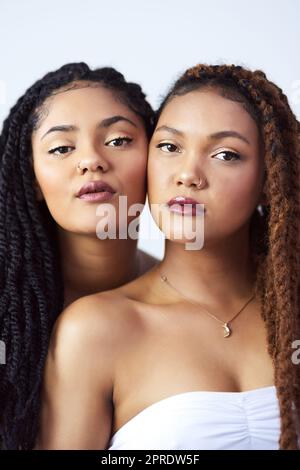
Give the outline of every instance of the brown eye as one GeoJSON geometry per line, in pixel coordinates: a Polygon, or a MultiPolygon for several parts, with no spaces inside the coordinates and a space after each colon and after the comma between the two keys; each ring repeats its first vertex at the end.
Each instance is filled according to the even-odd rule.
{"type": "Polygon", "coordinates": [[[231,162],[231,161],[240,160],[240,155],[237,153],[230,151],[223,151],[213,156],[214,158],[217,157],[224,157],[222,158],[216,158],[219,159],[222,161],[231,162]]]}
{"type": "Polygon", "coordinates": [[[120,137],[113,139],[105,144],[106,146],[115,147],[120,147],[125,146],[132,142],[133,139],[132,139],[128,137],[120,137]]]}
{"type": "Polygon", "coordinates": [[[179,149],[175,144],[169,143],[165,142],[167,143],[161,143],[157,145],[157,148],[161,149],[164,152],[169,153],[173,153],[179,151],[179,149]]]}
{"type": "Polygon", "coordinates": [[[50,154],[61,155],[71,152],[74,148],[75,147],[67,146],[59,146],[52,149],[50,149],[48,153],[50,154]]]}

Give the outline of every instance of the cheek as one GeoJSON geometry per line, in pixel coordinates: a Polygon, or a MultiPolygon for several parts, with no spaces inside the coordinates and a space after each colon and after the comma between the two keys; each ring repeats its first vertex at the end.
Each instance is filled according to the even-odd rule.
{"type": "Polygon", "coordinates": [[[213,197],[213,203],[214,207],[218,207],[220,218],[225,218],[229,221],[230,220],[234,223],[241,223],[250,218],[258,203],[261,190],[261,177],[259,169],[253,169],[252,171],[236,173],[234,178],[218,179],[215,183],[215,189],[212,193],[213,197]]]}
{"type": "Polygon", "coordinates": [[[170,169],[170,164],[162,161],[156,156],[151,156],[150,153],[148,164],[147,177],[148,199],[152,216],[156,224],[165,235],[167,238],[172,239],[172,235],[175,229],[173,221],[170,220],[170,212],[163,207],[170,198],[170,191],[174,190],[171,182],[172,178],[169,173],[170,169]]]}
{"type": "Polygon", "coordinates": [[[61,163],[60,165],[41,165],[38,161],[34,165],[34,169],[37,181],[41,189],[46,200],[50,198],[53,199],[58,199],[65,195],[70,194],[70,180],[71,176],[66,166],[61,163]]]}
{"type": "MultiPolygon", "coordinates": [[[[41,164],[37,161],[34,165],[35,174],[46,204],[51,215],[57,224],[66,230],[73,230],[77,227],[76,223],[77,216],[73,209],[74,209],[74,196],[77,188],[71,187],[73,175],[72,170],[65,162],[58,161],[60,162],[52,162],[48,164],[41,164]]],[[[80,218],[79,226],[81,227],[85,225],[84,219],[87,214],[83,214],[80,218]]]]}
{"type": "Polygon", "coordinates": [[[146,151],[138,154],[137,158],[129,158],[125,160],[120,164],[115,167],[117,176],[124,195],[127,195],[129,203],[144,202],[146,193],[146,182],[147,160],[147,155],[146,151]]]}
{"type": "Polygon", "coordinates": [[[164,202],[168,190],[170,190],[171,177],[169,173],[170,169],[170,164],[165,165],[156,157],[150,155],[149,157],[147,175],[148,198],[150,203],[159,203],[164,202]]]}

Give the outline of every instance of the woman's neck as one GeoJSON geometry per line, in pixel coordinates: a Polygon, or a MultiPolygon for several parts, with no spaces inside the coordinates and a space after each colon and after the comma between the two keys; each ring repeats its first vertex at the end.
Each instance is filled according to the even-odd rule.
{"type": "Polygon", "coordinates": [[[99,240],[97,237],[83,234],[75,234],[59,230],[59,242],[62,261],[63,276],[65,288],[65,306],[80,297],[98,292],[115,288],[120,286],[132,280],[138,275],[139,267],[139,260],[137,248],[137,241],[129,239],[119,240],[99,240]]]}
{"type": "Polygon", "coordinates": [[[185,250],[185,245],[167,240],[166,245],[165,258],[159,266],[160,272],[168,277],[169,280],[176,289],[189,298],[204,305],[217,309],[225,304],[229,308],[239,300],[245,299],[250,296],[253,291],[255,279],[255,271],[249,247],[249,240],[247,231],[232,236],[226,240],[216,243],[212,246],[208,247],[204,247],[198,251],[191,251],[185,250]]]}

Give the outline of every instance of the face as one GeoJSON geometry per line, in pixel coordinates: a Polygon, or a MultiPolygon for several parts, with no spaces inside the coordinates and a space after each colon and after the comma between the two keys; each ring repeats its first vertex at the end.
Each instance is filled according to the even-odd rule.
{"type": "Polygon", "coordinates": [[[194,224],[198,217],[195,211],[196,203],[204,205],[204,245],[226,238],[246,227],[261,198],[264,169],[263,160],[260,149],[260,140],[257,125],[241,104],[222,97],[214,90],[197,90],[181,96],[176,96],[166,105],[161,114],[150,145],[148,165],[148,182],[149,200],[154,220],[167,237],[180,243],[188,241],[179,229],[182,225],[182,220],[192,219],[194,224]]]}
{"type": "MultiPolygon", "coordinates": [[[[116,99],[111,91],[99,86],[85,86],[58,92],[47,99],[42,108],[41,121],[32,136],[33,165],[40,199],[44,198],[52,216],[60,227],[67,231],[78,233],[95,233],[96,227],[100,220],[96,213],[104,203],[112,205],[116,212],[116,220],[110,222],[118,227],[119,215],[119,196],[127,196],[127,204],[144,203],[147,153],[147,137],[142,121],[137,115],[116,99]]],[[[125,213],[125,219],[126,225],[130,219],[125,213]]]]}

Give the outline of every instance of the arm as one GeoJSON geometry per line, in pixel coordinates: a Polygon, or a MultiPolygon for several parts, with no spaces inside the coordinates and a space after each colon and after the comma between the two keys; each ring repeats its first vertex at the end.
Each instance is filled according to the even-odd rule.
{"type": "Polygon", "coordinates": [[[37,443],[37,449],[105,449],[109,442],[112,420],[113,360],[113,337],[109,316],[99,312],[99,301],[95,303],[90,297],[77,300],[63,312],[56,323],[51,340],[45,369],[41,411],[40,430],[37,443]]]}

